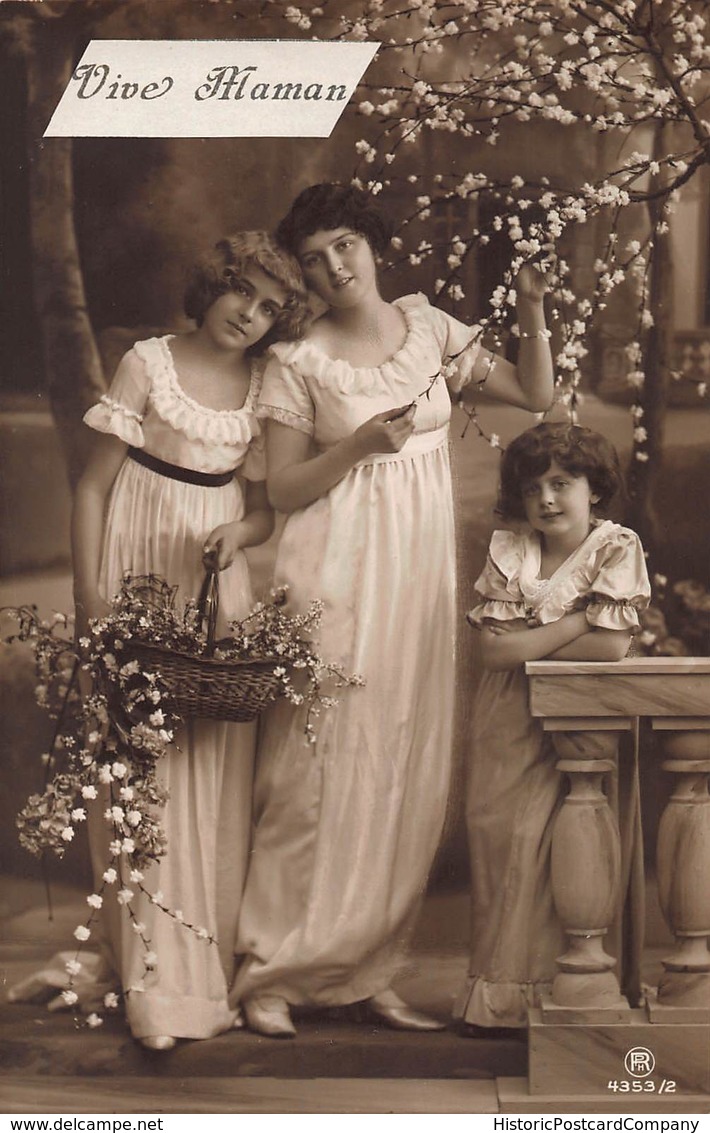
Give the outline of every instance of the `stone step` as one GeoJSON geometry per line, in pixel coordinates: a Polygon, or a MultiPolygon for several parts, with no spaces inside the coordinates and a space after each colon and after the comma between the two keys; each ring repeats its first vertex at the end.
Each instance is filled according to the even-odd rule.
{"type": "Polygon", "coordinates": [[[111,1075],[177,1078],[192,1077],[357,1078],[379,1079],[412,1078],[472,1080],[490,1080],[502,1075],[525,1075],[527,1056],[525,1038],[484,1039],[463,1037],[452,1031],[429,1033],[399,1032],[355,1020],[351,1011],[311,1013],[307,1019],[294,1015],[299,1034],[293,1039],[270,1039],[245,1031],[228,1032],[213,1039],[196,1042],[182,1041],[169,1053],[148,1052],[131,1039],[121,1018],[107,1018],[100,1030],[76,1026],[70,1013],[48,1013],[43,1005],[4,1005],[0,1011],[0,1083],[4,1076],[60,1075],[86,1077],[111,1075]]]}

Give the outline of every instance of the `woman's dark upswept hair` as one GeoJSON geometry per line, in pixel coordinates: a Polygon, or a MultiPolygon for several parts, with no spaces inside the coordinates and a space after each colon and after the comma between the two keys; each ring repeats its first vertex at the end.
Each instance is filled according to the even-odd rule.
{"type": "Polygon", "coordinates": [[[303,240],[318,231],[330,231],[345,227],[364,236],[375,254],[382,254],[391,240],[393,229],[391,222],[374,207],[371,196],[358,188],[337,183],[321,183],[304,189],[296,198],[276,229],[276,237],[280,244],[294,255],[298,255],[303,240]]]}
{"type": "Polygon", "coordinates": [[[249,350],[250,354],[261,354],[272,342],[297,339],[302,335],[308,311],[306,293],[300,269],[296,259],[281,247],[272,236],[263,231],[243,231],[220,240],[209,253],[200,258],[193,267],[189,276],[184,296],[185,314],[200,326],[209,307],[222,295],[234,289],[246,271],[253,267],[258,268],[280,285],[286,293],[286,301],[273,325],[265,336],[249,350]]]}
{"type": "Polygon", "coordinates": [[[572,475],[586,477],[593,493],[599,497],[596,507],[602,510],[607,507],[618,490],[624,486],[616,449],[604,436],[585,427],[560,422],[541,424],[522,433],[507,446],[502,457],[497,513],[507,520],[520,520],[526,518],[523,496],[525,482],[545,474],[553,462],[572,475]]]}

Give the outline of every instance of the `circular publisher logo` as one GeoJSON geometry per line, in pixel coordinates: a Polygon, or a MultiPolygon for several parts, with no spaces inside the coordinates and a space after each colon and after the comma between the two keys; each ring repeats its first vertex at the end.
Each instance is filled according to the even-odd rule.
{"type": "Polygon", "coordinates": [[[648,1049],[644,1047],[636,1047],[630,1049],[626,1054],[624,1060],[624,1065],[627,1071],[632,1077],[639,1078],[644,1078],[649,1076],[653,1071],[655,1067],[655,1058],[652,1052],[648,1049]]]}

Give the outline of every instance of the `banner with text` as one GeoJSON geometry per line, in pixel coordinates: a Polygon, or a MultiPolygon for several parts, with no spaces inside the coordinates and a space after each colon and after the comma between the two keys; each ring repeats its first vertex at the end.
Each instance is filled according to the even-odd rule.
{"type": "Polygon", "coordinates": [[[91,40],[75,70],[45,132],[46,137],[329,137],[380,44],[371,42],[334,42],[291,40],[91,40]]]}

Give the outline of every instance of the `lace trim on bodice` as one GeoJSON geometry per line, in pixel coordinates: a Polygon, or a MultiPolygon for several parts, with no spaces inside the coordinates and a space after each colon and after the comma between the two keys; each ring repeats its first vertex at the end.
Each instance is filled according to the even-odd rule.
{"type": "Polygon", "coordinates": [[[180,386],[169,345],[172,334],[135,343],[135,351],[145,364],[150,380],[150,401],[161,419],[191,440],[213,445],[246,445],[261,431],[255,413],[263,375],[262,369],[252,361],[250,386],[244,405],[236,410],[216,410],[200,404],[184,392],[180,386]]]}
{"type": "Polygon", "coordinates": [[[257,418],[273,419],[277,422],[312,436],[315,430],[314,422],[307,417],[287,409],[262,402],[257,409],[257,418]]]}
{"type": "Polygon", "coordinates": [[[587,537],[547,579],[539,578],[541,566],[541,549],[539,539],[534,533],[527,537],[519,574],[519,584],[524,600],[547,621],[560,616],[579,595],[579,573],[601,545],[610,539],[615,526],[610,520],[597,523],[587,537]]]}

